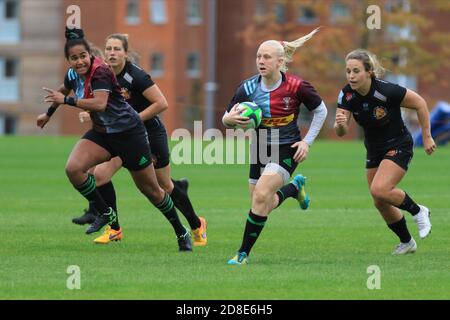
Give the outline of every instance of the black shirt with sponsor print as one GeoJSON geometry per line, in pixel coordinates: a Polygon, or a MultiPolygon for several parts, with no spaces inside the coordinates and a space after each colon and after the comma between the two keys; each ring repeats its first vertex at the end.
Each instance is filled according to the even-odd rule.
{"type": "MultiPolygon", "coordinates": [[[[94,130],[107,133],[116,133],[125,131],[133,128],[140,123],[140,119],[138,113],[125,101],[121,94],[120,87],[114,74],[110,67],[105,64],[96,61],[99,65],[95,70],[90,80],[90,91],[109,91],[106,109],[102,112],[90,111],[90,115],[93,122],[94,130]]],[[[85,94],[85,82],[74,70],[69,69],[65,76],[64,85],[67,89],[73,90],[78,98],[86,98],[85,94]]]]}
{"type": "Polygon", "coordinates": [[[287,144],[294,143],[301,140],[300,131],[297,124],[297,121],[301,105],[303,105],[310,111],[314,110],[321,104],[322,100],[312,85],[299,77],[291,74],[282,72],[282,77],[280,86],[270,91],[265,91],[261,85],[262,77],[258,74],[242,82],[239,86],[227,107],[228,113],[235,104],[248,101],[256,103],[262,109],[262,121],[259,129],[267,129],[267,140],[268,144],[287,144]]]}
{"type": "MultiPolygon", "coordinates": [[[[133,63],[127,61],[121,73],[116,76],[120,86],[121,86],[122,95],[131,106],[139,113],[152,104],[143,94],[145,90],[151,87],[155,84],[150,75],[133,63]]],[[[145,126],[149,129],[162,125],[162,123],[157,115],[151,119],[145,121],[145,126]]]]}
{"type": "Polygon", "coordinates": [[[411,136],[402,119],[400,105],[406,93],[407,89],[399,85],[378,79],[372,79],[370,90],[365,96],[360,95],[357,91],[351,89],[350,85],[346,85],[340,92],[338,100],[338,107],[352,112],[355,121],[364,129],[366,150],[371,154],[381,152],[385,150],[399,145],[411,139],[411,136]]]}

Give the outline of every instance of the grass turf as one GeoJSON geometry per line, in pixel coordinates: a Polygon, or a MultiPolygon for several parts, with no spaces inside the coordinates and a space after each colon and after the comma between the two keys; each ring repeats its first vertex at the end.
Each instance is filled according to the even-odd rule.
{"type": "Polygon", "coordinates": [[[249,206],[247,181],[248,165],[179,165],[172,168],[173,178],[188,177],[190,182],[189,194],[198,214],[206,217],[208,224],[208,247],[194,248],[194,253],[179,253],[173,231],[163,217],[136,189],[128,173],[122,169],[114,179],[118,200],[120,219],[124,232],[124,241],[103,246],[91,242],[97,235],[85,236],[84,228],[71,223],[71,218],[80,214],[87,203],[72,187],[65,176],[64,164],[77,138],[69,137],[2,137],[0,141],[0,228],[2,243],[0,247],[0,299],[319,299],[450,299],[450,218],[449,214],[450,196],[449,171],[450,147],[440,147],[432,157],[427,157],[422,149],[417,149],[409,171],[400,185],[418,202],[429,207],[432,212],[433,231],[429,238],[420,241],[415,223],[409,214],[405,214],[409,228],[418,243],[417,254],[398,257],[389,255],[399,241],[386,226],[373,206],[366,184],[364,165],[364,148],[361,142],[316,142],[310,151],[309,159],[296,170],[307,176],[307,189],[312,200],[310,210],[301,212],[296,201],[290,199],[272,213],[262,234],[252,252],[249,265],[238,267],[225,264],[239,246],[249,206]],[[73,264],[81,269],[81,290],[70,290],[66,288],[67,268],[73,264]],[[381,269],[381,290],[369,290],[366,285],[369,275],[366,268],[375,264],[381,269]]]}

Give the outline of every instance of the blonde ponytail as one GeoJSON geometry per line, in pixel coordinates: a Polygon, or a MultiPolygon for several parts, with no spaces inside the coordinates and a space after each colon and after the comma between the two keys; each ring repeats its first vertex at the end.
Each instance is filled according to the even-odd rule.
{"type": "Polygon", "coordinates": [[[297,49],[297,48],[301,47],[304,43],[313,37],[315,33],[317,33],[320,27],[313,30],[313,31],[306,35],[295,40],[290,42],[286,41],[282,41],[280,42],[284,49],[284,64],[280,70],[284,72],[288,71],[287,64],[293,61],[293,55],[297,49]]]}

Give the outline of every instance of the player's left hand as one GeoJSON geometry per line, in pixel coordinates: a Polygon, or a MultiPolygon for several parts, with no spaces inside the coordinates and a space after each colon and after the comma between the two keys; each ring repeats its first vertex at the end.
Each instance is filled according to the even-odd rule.
{"type": "Polygon", "coordinates": [[[91,121],[90,114],[89,112],[83,111],[79,113],[79,121],[82,123],[91,121]]]}
{"type": "Polygon", "coordinates": [[[48,94],[48,95],[44,97],[44,102],[48,102],[62,104],[64,103],[64,97],[65,97],[61,92],[44,87],[43,90],[47,92],[48,94]]]}
{"type": "Polygon", "coordinates": [[[309,150],[309,145],[304,141],[299,141],[290,146],[292,147],[290,148],[297,148],[297,150],[294,155],[293,159],[298,163],[300,163],[304,161],[307,157],[309,150]]]}
{"type": "Polygon", "coordinates": [[[423,144],[425,151],[428,155],[430,155],[435,151],[436,147],[436,145],[433,138],[430,136],[426,137],[423,137],[423,144]]]}

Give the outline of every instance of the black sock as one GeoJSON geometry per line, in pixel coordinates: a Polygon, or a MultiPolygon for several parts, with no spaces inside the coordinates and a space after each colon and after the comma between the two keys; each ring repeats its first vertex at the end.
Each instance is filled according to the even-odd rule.
{"type": "Polygon", "coordinates": [[[267,217],[264,217],[256,215],[250,210],[249,214],[247,218],[246,224],[243,237],[243,241],[239,252],[246,252],[248,256],[252,248],[258,238],[264,227],[266,220],[267,222],[267,217]]]}
{"type": "Polygon", "coordinates": [[[412,238],[408,230],[404,216],[403,215],[402,219],[392,224],[388,224],[388,227],[399,237],[401,242],[404,243],[408,243],[411,239],[412,238]]]}
{"type": "Polygon", "coordinates": [[[89,202],[93,202],[94,208],[101,214],[109,212],[109,207],[104,200],[96,187],[95,178],[93,175],[89,174],[87,180],[79,186],[75,186],[78,192],[86,198],[89,202]]]}
{"type": "Polygon", "coordinates": [[[285,200],[290,197],[295,197],[297,196],[299,191],[298,190],[292,183],[288,183],[288,184],[279,189],[276,193],[279,199],[279,201],[277,207],[279,207],[282,203],[285,200]]]}
{"type": "Polygon", "coordinates": [[[194,230],[200,227],[201,223],[198,217],[195,213],[189,198],[187,194],[176,184],[174,184],[174,187],[170,195],[176,208],[180,210],[187,220],[189,224],[191,229],[194,230]]]}
{"type": "Polygon", "coordinates": [[[163,201],[159,204],[155,205],[156,208],[161,211],[166,218],[172,225],[177,236],[178,238],[186,233],[186,230],[180,221],[173,202],[170,196],[166,193],[165,194],[163,201]]]}
{"type": "Polygon", "coordinates": [[[89,201],[89,204],[88,211],[96,215],[98,214],[97,210],[95,208],[94,203],[95,205],[94,201],[89,201]]]}
{"type": "Polygon", "coordinates": [[[415,216],[416,215],[420,212],[420,208],[409,196],[405,191],[405,197],[401,205],[397,207],[399,208],[399,209],[408,211],[411,215],[415,216]]]}
{"type": "Polygon", "coordinates": [[[102,197],[105,201],[109,207],[113,208],[113,209],[116,213],[117,217],[115,221],[115,222],[110,225],[112,229],[116,231],[120,229],[120,227],[116,202],[116,195],[114,187],[114,186],[111,180],[109,182],[101,186],[97,187],[98,190],[102,197]]]}

